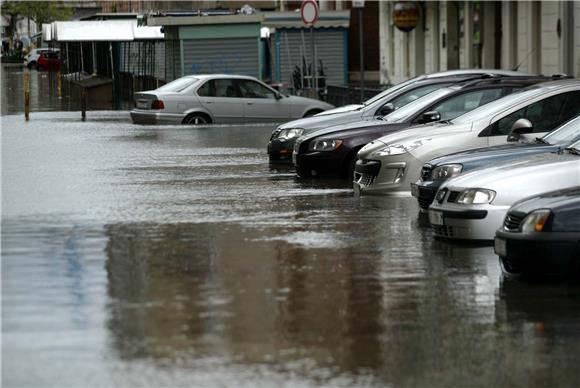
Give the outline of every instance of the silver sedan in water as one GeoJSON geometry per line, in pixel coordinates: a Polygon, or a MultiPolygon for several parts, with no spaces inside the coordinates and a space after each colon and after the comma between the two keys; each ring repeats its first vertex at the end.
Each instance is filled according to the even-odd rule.
{"type": "Polygon", "coordinates": [[[137,124],[234,124],[267,122],[270,123],[281,122],[313,115],[334,107],[318,100],[296,96],[285,95],[254,78],[249,76],[216,74],[217,75],[194,75],[182,77],[154,90],[135,93],[134,97],[135,107],[130,113],[133,122],[137,124]]]}

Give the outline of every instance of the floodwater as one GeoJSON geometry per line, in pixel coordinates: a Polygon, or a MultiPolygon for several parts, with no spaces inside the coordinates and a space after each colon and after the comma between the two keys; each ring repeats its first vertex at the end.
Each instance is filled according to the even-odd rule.
{"type": "Polygon", "coordinates": [[[580,287],[569,284],[527,282],[503,277],[492,247],[445,243],[433,239],[427,224],[411,197],[355,197],[349,187],[337,181],[299,181],[290,168],[269,166],[265,148],[272,125],[204,128],[133,126],[126,111],[88,111],[86,123],[80,120],[80,112],[63,111],[63,100],[39,99],[27,123],[15,102],[19,89],[14,70],[2,74],[2,386],[161,386],[248,387],[355,386],[580,386],[580,287]]]}

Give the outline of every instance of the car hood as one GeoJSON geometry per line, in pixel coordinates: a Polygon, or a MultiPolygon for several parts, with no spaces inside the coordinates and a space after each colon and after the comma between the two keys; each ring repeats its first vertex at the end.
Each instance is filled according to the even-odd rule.
{"type": "Polygon", "coordinates": [[[539,209],[551,209],[556,212],[561,209],[568,209],[572,208],[580,210],[580,185],[569,189],[552,191],[535,196],[527,198],[515,204],[511,210],[518,212],[526,213],[539,209]]]}
{"type": "Polygon", "coordinates": [[[432,166],[438,166],[446,164],[462,164],[464,167],[469,166],[473,168],[480,166],[489,166],[490,164],[500,162],[506,160],[538,154],[558,151],[563,146],[544,144],[513,143],[492,147],[477,148],[472,150],[459,152],[435,158],[427,162],[432,166]]]}
{"type": "Polygon", "coordinates": [[[317,114],[314,116],[316,117],[329,115],[341,113],[355,111],[363,107],[363,105],[357,104],[350,104],[352,105],[348,105],[340,107],[327,110],[317,114]]]}
{"type": "Polygon", "coordinates": [[[580,157],[567,153],[547,153],[528,157],[502,163],[486,168],[472,171],[451,179],[442,185],[442,187],[455,188],[483,188],[496,191],[497,195],[493,203],[504,204],[512,204],[505,199],[516,200],[550,190],[561,189],[580,185],[580,157]]]}
{"type": "Polygon", "coordinates": [[[303,140],[307,140],[313,138],[345,131],[357,130],[362,129],[369,128],[382,127],[389,123],[385,122],[387,121],[373,119],[369,120],[362,120],[349,123],[345,124],[340,124],[331,126],[316,130],[305,135],[303,135],[303,140]]]}
{"type": "Polygon", "coordinates": [[[359,151],[358,158],[366,158],[376,151],[380,150],[388,145],[405,143],[407,142],[428,141],[438,137],[450,136],[459,133],[470,132],[472,127],[472,123],[456,125],[445,123],[434,123],[422,125],[414,126],[406,130],[386,135],[369,143],[359,151]]]}
{"type": "Polygon", "coordinates": [[[288,122],[279,126],[278,129],[301,128],[307,133],[323,128],[335,125],[339,122],[348,123],[361,120],[362,113],[359,111],[348,111],[331,115],[317,115],[288,122]]]}

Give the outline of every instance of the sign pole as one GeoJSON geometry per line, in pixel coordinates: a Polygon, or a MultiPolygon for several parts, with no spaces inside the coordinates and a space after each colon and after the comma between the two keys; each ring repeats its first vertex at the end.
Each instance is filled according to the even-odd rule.
{"type": "Polygon", "coordinates": [[[316,58],[315,45],[314,28],[312,24],[311,24],[310,28],[311,42],[311,56],[312,64],[310,73],[312,82],[311,85],[313,85],[313,96],[311,97],[317,97],[318,85],[316,73],[316,58]]]}
{"type": "Polygon", "coordinates": [[[362,16],[363,12],[363,8],[361,6],[358,13],[359,15],[359,46],[360,68],[360,102],[363,103],[364,101],[364,74],[363,41],[363,20],[362,16]]]}
{"type": "Polygon", "coordinates": [[[317,20],[319,11],[318,6],[315,0],[303,0],[300,11],[302,20],[305,25],[310,27],[311,45],[311,53],[310,55],[311,65],[309,73],[310,77],[311,97],[318,98],[318,84],[317,80],[315,43],[314,32],[314,25],[317,20]]]}

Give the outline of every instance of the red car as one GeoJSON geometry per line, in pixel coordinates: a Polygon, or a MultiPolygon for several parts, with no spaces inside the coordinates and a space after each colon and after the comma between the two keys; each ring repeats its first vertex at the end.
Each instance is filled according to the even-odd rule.
{"type": "Polygon", "coordinates": [[[58,71],[60,70],[60,60],[57,53],[53,52],[42,52],[37,60],[37,70],[58,71]]]}

